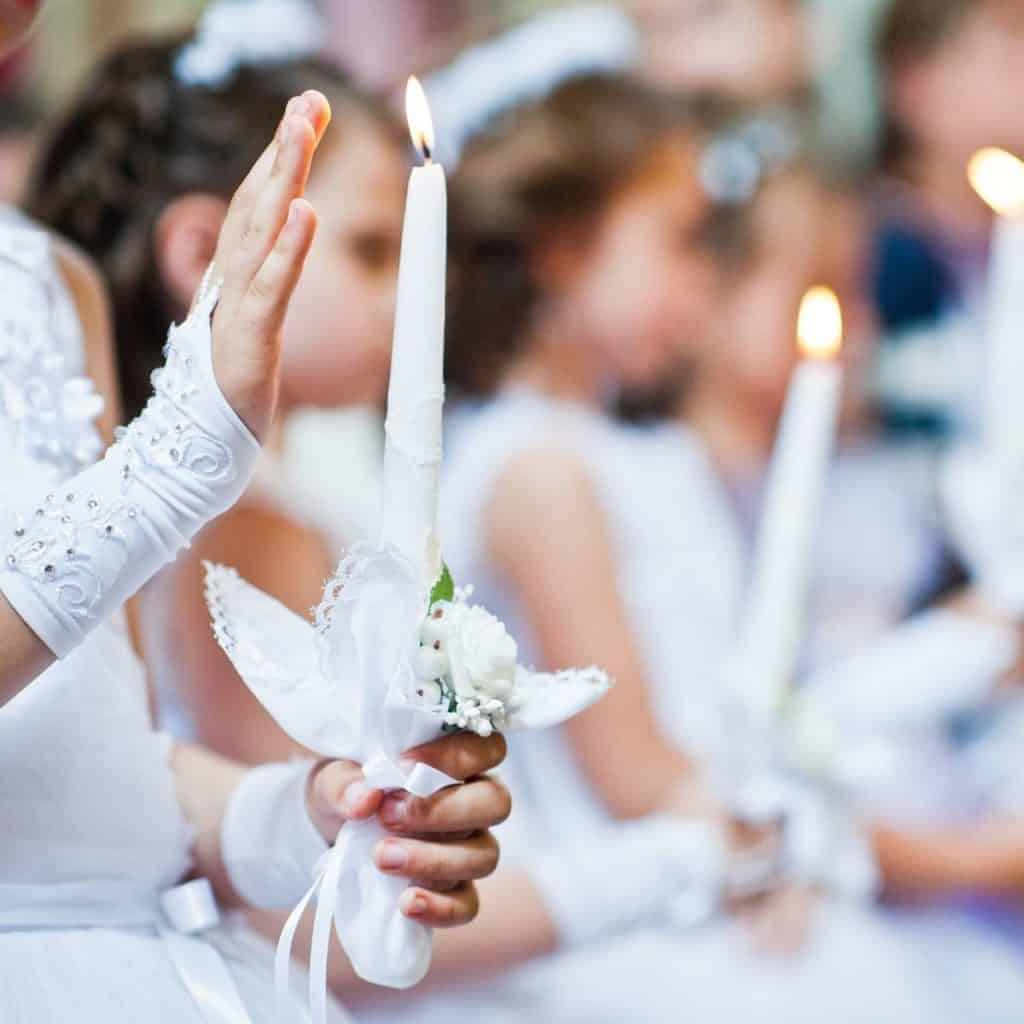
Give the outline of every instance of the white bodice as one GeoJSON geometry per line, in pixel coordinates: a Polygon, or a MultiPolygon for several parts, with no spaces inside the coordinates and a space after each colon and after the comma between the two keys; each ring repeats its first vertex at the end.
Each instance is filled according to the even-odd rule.
{"type": "MultiPolygon", "coordinates": [[[[636,516],[630,486],[629,450],[621,444],[621,432],[604,418],[578,405],[553,402],[524,390],[509,391],[488,405],[456,408],[449,416],[439,521],[443,554],[458,585],[473,584],[474,598],[504,621],[520,646],[520,660],[543,670],[565,667],[543,664],[523,610],[488,561],[482,542],[482,525],[485,508],[500,473],[517,455],[544,447],[556,447],[582,457],[609,519],[620,578],[608,583],[624,588],[645,542],[643,517],[636,516]]],[[[517,735],[502,771],[516,799],[516,812],[502,831],[503,851],[510,861],[576,830],[585,831],[606,820],[606,813],[582,776],[558,728],[543,732],[517,735]]]]}
{"type": "MultiPolygon", "coordinates": [[[[637,428],[621,426],[587,410],[516,391],[483,406],[458,410],[451,418],[441,516],[443,550],[458,582],[475,584],[480,601],[503,617],[528,653],[533,645],[523,613],[486,557],[481,540],[482,515],[498,474],[516,455],[542,445],[558,444],[583,458],[608,515],[621,593],[646,662],[655,706],[669,735],[691,754],[714,756],[723,745],[719,682],[741,607],[752,540],[697,436],[679,425],[637,428]]],[[[907,615],[916,599],[934,583],[941,562],[927,456],[871,443],[842,452],[832,471],[815,568],[805,668],[847,655],[907,615]]],[[[514,745],[507,770],[518,789],[517,816],[524,821],[528,810],[540,816],[530,827],[572,827],[564,808],[575,806],[580,828],[600,812],[559,734],[550,733],[514,745]]]]}
{"type": "MultiPolygon", "coordinates": [[[[190,835],[175,796],[166,740],[151,730],[144,672],[129,643],[122,621],[103,624],[77,651],[45,672],[0,711],[0,819],[4,827],[0,849],[0,883],[24,884],[103,879],[127,880],[158,888],[176,882],[188,868],[190,835]]],[[[0,511],[10,498],[44,492],[72,474],[76,463],[99,447],[90,418],[97,409],[83,381],[63,391],[61,385],[84,373],[84,351],[72,304],[52,258],[45,234],[0,208],[0,438],[0,511]],[[60,444],[47,452],[33,441],[49,429],[60,444]],[[60,395],[59,417],[44,401],[60,395]]]]}

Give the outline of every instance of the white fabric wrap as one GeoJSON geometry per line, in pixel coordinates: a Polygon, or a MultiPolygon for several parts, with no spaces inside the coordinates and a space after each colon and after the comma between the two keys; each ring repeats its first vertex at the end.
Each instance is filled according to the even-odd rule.
{"type": "Polygon", "coordinates": [[[895,629],[854,656],[814,674],[809,686],[812,701],[827,711],[842,726],[883,729],[927,725],[964,710],[987,698],[1003,675],[1012,669],[1018,654],[1018,640],[1014,628],[973,618],[951,610],[940,609],[926,612],[895,629]]]}
{"type": "Polygon", "coordinates": [[[238,894],[251,906],[269,910],[292,908],[307,891],[317,865],[329,848],[309,816],[306,803],[306,788],[313,762],[304,760],[285,764],[271,764],[250,769],[231,795],[222,826],[222,855],[229,879],[238,894]]]}
{"type": "Polygon", "coordinates": [[[139,418],[118,432],[118,439],[101,460],[45,495],[31,495],[6,510],[0,523],[0,589],[21,617],[58,658],[65,656],[177,554],[205,524],[236,502],[251,477],[260,445],[224,398],[214,376],[211,345],[211,317],[219,289],[204,287],[185,324],[170,329],[165,366],[154,374],[154,394],[139,418]]]}
{"type": "Polygon", "coordinates": [[[736,818],[760,826],[776,820],[782,827],[782,846],[775,858],[775,868],[765,874],[766,888],[786,879],[817,885],[842,898],[853,900],[871,900],[878,894],[880,875],[871,844],[858,821],[855,808],[848,794],[820,783],[766,772],[733,795],[731,806],[736,818]]]}
{"type": "MultiPolygon", "coordinates": [[[[283,730],[304,747],[324,757],[349,759],[360,763],[370,786],[428,796],[457,781],[425,764],[404,764],[402,754],[443,734],[442,706],[425,704],[416,691],[421,685],[413,667],[428,601],[415,568],[392,546],[364,544],[351,550],[328,583],[314,625],[302,619],[225,567],[207,566],[207,597],[217,638],[243,680],[283,730]]],[[[318,898],[310,962],[311,1007],[314,1024],[324,1021],[328,945],[332,925],[357,975],[372,983],[405,989],[421,980],[429,967],[432,949],[431,929],[402,915],[398,902],[407,883],[379,872],[371,857],[374,846],[388,833],[374,820],[346,824],[316,870],[313,883],[288,920],[278,943],[277,990],[284,997],[289,991],[290,950],[300,918],[314,897],[318,898]]],[[[519,703],[506,728],[538,728],[557,724],[598,700],[608,688],[608,678],[592,670],[553,674],[531,673],[519,666],[516,679],[519,703]]]]}
{"type": "Polygon", "coordinates": [[[998,608],[1017,618],[1024,616],[1024,466],[1016,464],[1007,466],[998,464],[986,451],[964,445],[951,455],[945,468],[943,483],[946,515],[952,537],[977,589],[998,608]]]}
{"type": "Polygon", "coordinates": [[[577,948],[640,925],[668,918],[680,924],[695,924],[711,916],[717,907],[724,876],[726,852],[721,832],[709,824],[662,816],[608,825],[602,833],[531,856],[523,865],[540,893],[564,948],[577,948]]]}

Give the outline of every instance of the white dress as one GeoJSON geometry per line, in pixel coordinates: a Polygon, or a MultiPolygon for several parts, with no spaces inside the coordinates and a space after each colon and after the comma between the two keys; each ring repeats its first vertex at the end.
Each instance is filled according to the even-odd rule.
{"type": "MultiPolygon", "coordinates": [[[[158,907],[161,893],[178,884],[191,868],[191,833],[178,803],[169,760],[170,740],[152,730],[144,672],[132,650],[121,620],[102,624],[75,652],[40,675],[0,711],[0,1015],[4,1024],[104,1024],[143,1021],[147,1024],[281,1024],[273,1009],[272,973],[268,964],[239,953],[241,946],[230,934],[208,935],[226,951],[218,961],[209,942],[175,933],[158,907]],[[232,1012],[221,989],[211,989],[226,964],[249,1017],[232,1012]],[[201,1009],[204,999],[222,1004],[219,1012],[201,1009]]],[[[65,436],[44,462],[24,442],[42,422],[31,399],[38,381],[24,373],[29,364],[72,376],[82,372],[84,356],[77,320],[42,234],[0,209],[0,511],[10,496],[45,490],[66,478],[75,453],[90,450],[91,425],[83,418],[76,437],[65,436]],[[28,269],[10,258],[32,249],[46,257],[28,269]],[[40,310],[50,317],[48,328],[40,329],[40,310]]],[[[294,1021],[305,1019],[297,1004],[294,1021]]]]}
{"type": "MultiPolygon", "coordinates": [[[[529,656],[531,642],[522,612],[486,560],[480,530],[483,510],[499,473],[516,455],[543,445],[556,445],[583,458],[611,526],[620,589],[650,664],[655,699],[673,734],[685,748],[708,753],[720,739],[711,683],[731,633],[743,577],[744,552],[736,534],[714,513],[721,496],[701,492],[685,475],[686,451],[658,452],[639,443],[633,432],[582,408],[553,402],[526,391],[510,391],[482,407],[461,409],[451,417],[441,515],[443,551],[457,582],[475,584],[480,601],[504,619],[529,656]],[[655,497],[652,488],[678,471],[671,496],[655,497]],[[666,585],[679,601],[666,624],[666,585]],[[660,646],[666,632],[679,642],[671,650],[660,646]]],[[[925,965],[910,945],[873,909],[825,901],[811,943],[798,959],[781,963],[755,957],[738,925],[724,917],[694,930],[651,927],[607,940],[604,944],[543,958],[473,987],[447,991],[409,1005],[402,1014],[363,1014],[364,1021],[444,1022],[464,1012],[489,1023],[533,1019],[550,1024],[768,1022],[956,1021],[932,995],[925,965]]],[[[517,737],[503,771],[514,797],[514,815],[500,831],[504,864],[529,866],[532,851],[609,822],[606,814],[578,770],[559,730],[517,737]]]]}

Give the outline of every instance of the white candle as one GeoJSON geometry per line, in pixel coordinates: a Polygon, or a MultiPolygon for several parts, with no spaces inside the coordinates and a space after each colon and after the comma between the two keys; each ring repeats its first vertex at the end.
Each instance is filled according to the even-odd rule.
{"type": "Polygon", "coordinates": [[[748,705],[759,715],[775,714],[796,670],[803,634],[809,574],[824,489],[835,438],[843,374],[836,359],[842,339],[842,316],[837,298],[829,289],[815,288],[806,294],[801,308],[798,333],[804,357],[792,375],[780,424],[765,494],[752,575],[734,657],[732,681],[748,705]]]}
{"type": "Polygon", "coordinates": [[[988,149],[977,153],[969,165],[969,177],[976,190],[997,215],[994,227],[988,284],[988,307],[986,329],[986,366],[984,398],[984,441],[995,466],[1012,466],[1020,461],[1019,453],[1024,449],[1024,162],[999,149],[988,149]]]}
{"type": "Polygon", "coordinates": [[[436,519],[442,446],[444,335],[447,239],[446,181],[443,169],[432,161],[433,131],[427,101],[416,78],[409,81],[406,100],[411,136],[425,159],[424,166],[414,168],[410,176],[403,229],[387,413],[384,470],[384,506],[382,512],[382,540],[397,547],[414,563],[428,586],[439,571],[436,536],[436,519]]]}

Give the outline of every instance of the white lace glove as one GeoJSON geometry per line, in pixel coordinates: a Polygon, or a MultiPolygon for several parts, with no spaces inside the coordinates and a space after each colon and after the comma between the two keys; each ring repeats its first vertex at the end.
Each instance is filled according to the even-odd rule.
{"type": "Polygon", "coordinates": [[[540,891],[564,948],[577,948],[646,922],[667,918],[683,925],[697,924],[716,910],[725,870],[726,846],[718,830],[707,823],[667,817],[653,817],[611,825],[578,841],[530,858],[528,868],[532,880],[540,891]]]}
{"type": "Polygon", "coordinates": [[[103,458],[47,495],[33,495],[7,509],[0,523],[0,589],[21,617],[57,657],[63,657],[175,556],[207,522],[230,507],[241,495],[251,475],[260,446],[221,393],[212,367],[210,319],[219,291],[216,287],[204,289],[185,323],[170,330],[165,367],[154,375],[155,393],[140,416],[123,430],[103,458]]]}
{"type": "Polygon", "coordinates": [[[782,843],[773,884],[788,879],[819,886],[836,895],[850,899],[873,899],[878,890],[879,874],[872,847],[859,826],[851,806],[841,793],[788,777],[766,775],[750,784],[737,794],[733,807],[736,817],[759,826],[771,821],[781,822],[782,843]]]}
{"type": "Polygon", "coordinates": [[[270,764],[251,769],[236,788],[228,804],[221,830],[222,858],[233,888],[250,906],[270,910],[291,909],[309,889],[316,865],[329,848],[309,816],[306,799],[306,788],[314,761],[303,760],[284,764],[270,764]]]}
{"type": "Polygon", "coordinates": [[[939,609],[924,613],[893,630],[857,654],[816,673],[807,688],[808,699],[844,726],[884,729],[925,725],[967,709],[990,695],[997,682],[1014,666],[1018,652],[1018,638],[1013,627],[982,621],[951,610],[939,609]]]}

